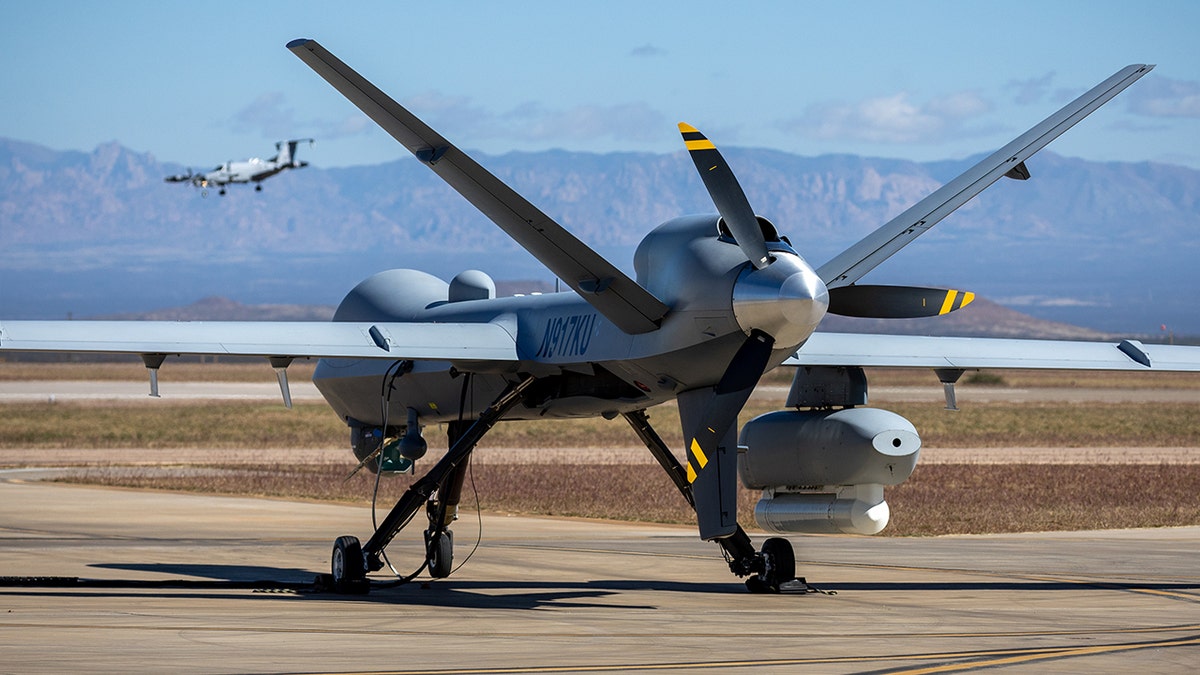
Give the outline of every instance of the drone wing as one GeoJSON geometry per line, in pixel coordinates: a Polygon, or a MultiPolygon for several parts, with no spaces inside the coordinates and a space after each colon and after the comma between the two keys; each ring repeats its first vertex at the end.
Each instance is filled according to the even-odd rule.
{"type": "Polygon", "coordinates": [[[1041,369],[1200,372],[1200,347],[1190,346],[1146,345],[1133,339],[1116,342],[1087,342],[990,338],[971,338],[831,333],[816,332],[784,365],[800,366],[925,367],[937,369],[1041,369]]]}
{"type": "Polygon", "coordinates": [[[0,325],[0,351],[35,351],[125,353],[147,355],[185,354],[230,355],[300,358],[342,357],[427,360],[517,361],[516,339],[501,325],[486,323],[251,322],[89,321],[2,321],[0,325]]]}
{"type": "Polygon", "coordinates": [[[1024,161],[1151,70],[1153,65],[1135,64],[1122,69],[1025,133],[934,192],[819,268],[817,272],[831,290],[852,284],[1000,178],[1006,176],[1023,181],[1030,176],[1024,161]]]}
{"type": "Polygon", "coordinates": [[[288,43],[288,48],[464,197],[611,321],[627,333],[636,334],[656,330],[668,307],[609,262],[391,98],[312,39],[299,39],[288,43]]]}

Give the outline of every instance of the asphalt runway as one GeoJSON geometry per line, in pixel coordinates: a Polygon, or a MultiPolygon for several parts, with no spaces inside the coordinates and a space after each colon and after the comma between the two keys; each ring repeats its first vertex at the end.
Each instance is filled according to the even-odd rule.
{"type": "MultiPolygon", "coordinates": [[[[1001,672],[1193,672],[1200,661],[1200,528],[904,539],[820,536],[795,538],[799,573],[823,593],[750,595],[726,569],[715,545],[699,542],[689,528],[484,515],[482,543],[464,567],[447,580],[389,587],[381,574],[371,595],[351,597],[312,591],[309,581],[325,569],[333,539],[342,534],[370,535],[370,512],[359,507],[67,486],[36,482],[37,470],[0,471],[0,574],[8,577],[0,588],[0,670],[7,672],[488,673],[642,672],[720,670],[735,672],[958,672],[1002,668],[1001,672]],[[10,577],[43,577],[30,584],[10,577]]],[[[404,573],[415,567],[420,527],[413,527],[388,549],[393,563],[404,573]]],[[[471,550],[481,526],[472,512],[455,525],[458,561],[471,550]]]]}

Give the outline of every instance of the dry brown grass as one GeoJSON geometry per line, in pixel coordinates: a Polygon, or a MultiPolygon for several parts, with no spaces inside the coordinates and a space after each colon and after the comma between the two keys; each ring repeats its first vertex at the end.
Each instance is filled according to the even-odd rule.
{"type": "Polygon", "coordinates": [[[908,482],[889,490],[887,497],[894,518],[889,529],[893,536],[1099,529],[1200,525],[1200,465],[987,465],[920,465],[908,482]]]}
{"type": "MultiPolygon", "coordinates": [[[[274,402],[205,402],[151,406],[127,402],[75,402],[7,404],[0,416],[0,448],[178,448],[187,447],[340,448],[348,446],[346,426],[322,403],[299,401],[291,411],[274,402]]],[[[1036,403],[976,403],[958,413],[948,413],[935,403],[889,404],[887,407],[913,422],[927,447],[1118,447],[1125,446],[1200,447],[1200,425],[1195,404],[1181,403],[1064,404],[1036,403]]],[[[512,421],[499,424],[484,439],[488,447],[554,448],[559,447],[627,447],[640,445],[625,421],[593,418],[577,420],[512,421]]],[[[675,406],[665,405],[650,410],[653,425],[671,447],[682,447],[682,435],[675,406]]],[[[446,447],[445,430],[436,424],[424,431],[431,448],[446,447]]],[[[752,402],[741,417],[743,423],[758,414],[779,408],[778,404],[752,402]]]]}
{"type": "Polygon", "coordinates": [[[1003,447],[1026,446],[1049,447],[1114,447],[1127,446],[1194,447],[1200,445],[1200,422],[1196,405],[1183,403],[1092,403],[1080,404],[1058,403],[991,403],[972,405],[955,414],[927,404],[887,404],[887,408],[909,419],[919,431],[924,445],[931,447],[1003,447]]]}
{"type": "MultiPolygon", "coordinates": [[[[347,428],[323,403],[299,401],[291,411],[273,402],[208,402],[165,406],[99,402],[5,405],[0,420],[0,448],[346,448],[347,428]]],[[[1004,447],[1200,447],[1200,416],[1190,404],[1097,404],[1011,404],[975,404],[958,413],[949,413],[932,404],[888,404],[888,408],[912,421],[927,447],[989,448],[1004,447]]],[[[595,448],[638,446],[636,438],[623,419],[590,419],[507,422],[497,425],[486,438],[487,447],[553,448],[562,447],[595,448]]],[[[683,447],[677,408],[666,404],[650,411],[655,428],[672,448],[683,447]]],[[[425,431],[431,448],[445,448],[445,430],[436,424],[425,431]]],[[[752,403],[742,415],[742,422],[780,406],[752,403]]]]}
{"type": "MultiPolygon", "coordinates": [[[[884,535],[904,536],[1200,525],[1200,465],[955,465],[921,465],[908,482],[886,492],[893,519],[884,535]]],[[[662,471],[653,465],[521,465],[481,464],[474,466],[463,500],[463,512],[475,509],[475,486],[479,508],[488,512],[687,524],[695,521],[688,507],[662,471]]],[[[188,469],[95,469],[73,477],[71,481],[143,488],[369,503],[375,477],[361,473],[346,481],[349,465],[303,465],[188,469]]],[[[413,480],[408,476],[382,479],[379,503],[386,511],[413,480]]],[[[753,530],[753,509],[759,493],[740,489],[739,508],[744,526],[753,530]]]]}
{"type": "MultiPolygon", "coordinates": [[[[187,402],[177,405],[143,405],[125,402],[7,404],[0,416],[0,448],[132,448],[161,451],[165,466],[137,468],[97,467],[72,480],[148,488],[366,503],[375,480],[365,472],[345,481],[352,467],[345,426],[324,404],[299,402],[291,412],[276,403],[187,402]],[[344,453],[341,463],[222,467],[168,466],[171,448],[325,448],[344,453]]],[[[921,464],[907,484],[887,490],[894,520],[885,533],[893,536],[1159,526],[1200,524],[1200,465],[921,464]]],[[[947,413],[936,403],[886,405],[913,422],[928,447],[1200,447],[1200,427],[1195,404],[1149,403],[975,403],[956,414],[947,413]]],[[[479,463],[472,469],[480,506],[487,511],[676,523],[692,523],[693,516],[662,471],[652,464],[586,464],[573,458],[554,464],[479,463]]],[[[498,425],[484,440],[487,448],[625,448],[639,445],[623,419],[571,421],[509,422],[498,425]]],[[[999,371],[1000,386],[1051,387],[1196,388],[1200,382],[1193,374],[1036,373],[999,371]]],[[[0,364],[0,379],[145,379],[140,363],[126,364],[70,364],[0,364]]],[[[162,374],[184,380],[258,381],[271,378],[266,364],[171,364],[162,374]]],[[[937,386],[929,372],[885,370],[868,374],[874,386],[937,386]]],[[[683,446],[676,409],[666,404],[650,411],[654,425],[672,448],[683,446]]],[[[381,480],[380,504],[389,508],[413,479],[402,477],[381,480]]],[[[757,493],[742,490],[739,511],[749,526],[757,493]]],[[[436,426],[425,429],[431,449],[445,448],[444,430],[436,426]]],[[[779,407],[778,402],[753,402],[741,420],[779,407]]],[[[769,383],[788,384],[787,375],[769,375],[769,383]]],[[[464,509],[474,508],[470,490],[463,499],[464,509]]],[[[292,377],[305,376],[293,365],[292,377]]]]}
{"type": "Polygon", "coordinates": [[[348,433],[345,426],[326,405],[314,403],[298,404],[290,411],[279,404],[207,402],[200,404],[161,406],[99,403],[25,403],[5,405],[0,420],[0,448],[133,448],[154,449],[192,447],[223,448],[231,447],[274,448],[309,447],[348,447],[348,433]]]}

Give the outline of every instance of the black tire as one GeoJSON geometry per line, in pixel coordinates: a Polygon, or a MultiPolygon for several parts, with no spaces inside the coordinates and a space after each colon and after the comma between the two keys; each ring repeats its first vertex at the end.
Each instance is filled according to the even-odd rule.
{"type": "Polygon", "coordinates": [[[442,530],[428,536],[427,551],[428,570],[431,578],[446,578],[451,574],[453,565],[453,533],[449,530],[442,530]]]}
{"type": "Polygon", "coordinates": [[[335,592],[343,594],[364,594],[369,592],[369,583],[366,579],[361,545],[358,539],[352,536],[341,536],[335,542],[331,558],[331,573],[335,592]]]}
{"type": "Polygon", "coordinates": [[[764,543],[761,550],[766,563],[767,569],[762,578],[763,582],[774,592],[778,592],[780,585],[796,578],[795,571],[795,557],[793,548],[789,540],[780,537],[768,538],[764,543]]]}

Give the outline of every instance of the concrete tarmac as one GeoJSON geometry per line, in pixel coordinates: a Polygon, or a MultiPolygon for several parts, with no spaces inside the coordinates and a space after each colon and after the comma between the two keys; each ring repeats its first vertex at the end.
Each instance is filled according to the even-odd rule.
{"type": "MultiPolygon", "coordinates": [[[[1200,528],[903,539],[823,536],[795,537],[799,571],[820,593],[750,595],[725,566],[715,545],[698,541],[690,528],[464,514],[455,527],[457,562],[468,556],[482,527],[482,544],[450,579],[388,587],[382,574],[367,597],[314,592],[308,582],[326,567],[333,539],[342,534],[370,535],[370,510],[336,505],[80,487],[38,482],[39,470],[0,471],[0,475],[0,672],[312,673],[316,672],[465,673],[686,672],[714,669],[730,672],[964,672],[996,667],[1003,672],[1194,672],[1200,660],[1200,528]]],[[[390,560],[405,574],[417,566],[421,523],[389,547],[390,560]]]]}

